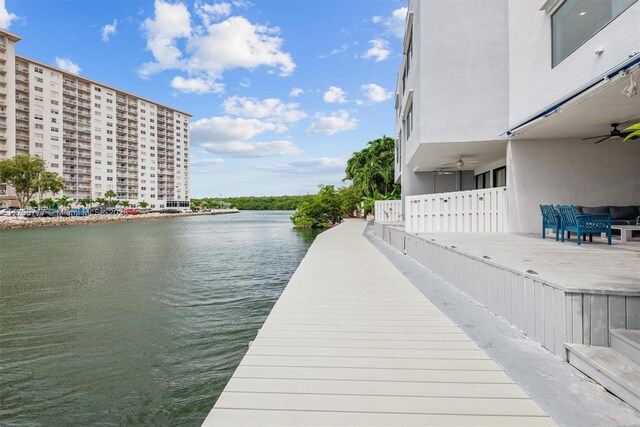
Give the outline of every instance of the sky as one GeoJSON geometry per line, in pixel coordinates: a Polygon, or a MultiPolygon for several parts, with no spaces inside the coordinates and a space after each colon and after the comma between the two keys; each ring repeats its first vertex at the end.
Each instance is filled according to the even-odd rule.
{"type": "Polygon", "coordinates": [[[192,114],[191,127],[191,197],[303,194],[315,193],[319,184],[341,185],[346,161],[352,153],[365,147],[367,142],[385,135],[393,136],[395,82],[400,62],[407,0],[0,0],[0,27],[22,37],[16,48],[18,54],[43,62],[192,114]]]}

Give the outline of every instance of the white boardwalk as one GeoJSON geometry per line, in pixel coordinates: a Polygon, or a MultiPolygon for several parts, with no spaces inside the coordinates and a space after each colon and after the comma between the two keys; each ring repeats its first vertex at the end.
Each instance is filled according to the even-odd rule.
{"type": "Polygon", "coordinates": [[[553,425],[551,419],[480,349],[454,324],[434,306],[380,253],[362,235],[365,225],[364,221],[349,221],[320,235],[310,249],[203,425],[208,426],[276,426],[481,425],[496,426],[553,425]]]}

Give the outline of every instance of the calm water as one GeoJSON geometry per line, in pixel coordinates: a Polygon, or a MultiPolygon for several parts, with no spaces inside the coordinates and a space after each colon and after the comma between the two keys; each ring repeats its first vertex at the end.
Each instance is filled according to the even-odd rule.
{"type": "Polygon", "coordinates": [[[244,212],[234,215],[198,217],[32,230],[0,231],[0,424],[39,425],[200,425],[246,351],[248,342],[252,340],[316,235],[291,229],[290,212],[244,212]]]}

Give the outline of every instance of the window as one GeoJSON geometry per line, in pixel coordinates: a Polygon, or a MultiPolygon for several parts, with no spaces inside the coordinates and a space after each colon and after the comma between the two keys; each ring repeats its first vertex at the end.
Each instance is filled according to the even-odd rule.
{"type": "Polygon", "coordinates": [[[34,67],[34,72],[36,73],[43,74],[43,69],[38,67],[34,67]]]}
{"type": "Polygon", "coordinates": [[[493,170],[493,187],[501,187],[506,186],[506,166],[493,170]]]}
{"type": "Polygon", "coordinates": [[[406,140],[408,140],[411,134],[413,126],[413,105],[411,105],[406,115],[405,120],[405,130],[406,140]]]}
{"type": "Polygon", "coordinates": [[[585,42],[637,1],[638,0],[566,0],[552,16],[552,63],[554,67],[580,47],[585,42]]]}
{"type": "Polygon", "coordinates": [[[51,167],[54,168],[58,168],[59,166],[59,164],[57,163],[51,163],[51,167]]]}
{"type": "Polygon", "coordinates": [[[490,186],[490,171],[488,171],[481,174],[475,176],[476,182],[476,189],[482,189],[489,188],[490,186]]]}

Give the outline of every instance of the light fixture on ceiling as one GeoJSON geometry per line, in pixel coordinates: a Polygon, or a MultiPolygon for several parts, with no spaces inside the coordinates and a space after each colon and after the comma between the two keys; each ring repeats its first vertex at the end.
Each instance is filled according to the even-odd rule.
{"type": "Polygon", "coordinates": [[[578,14],[581,16],[584,16],[588,13],[586,11],[584,11],[578,14]]]}

